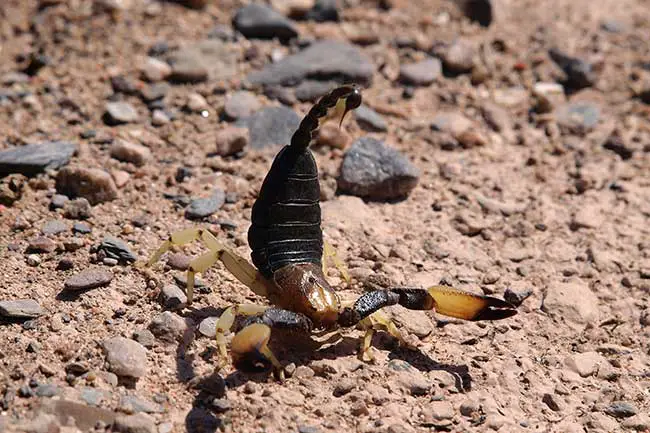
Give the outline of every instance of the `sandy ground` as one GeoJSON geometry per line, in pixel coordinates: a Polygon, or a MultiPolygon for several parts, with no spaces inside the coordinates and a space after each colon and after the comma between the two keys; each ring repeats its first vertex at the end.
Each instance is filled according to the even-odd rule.
{"type": "MultiPolygon", "coordinates": [[[[55,171],[29,179],[21,198],[0,212],[0,300],[35,299],[45,312],[35,320],[5,320],[0,327],[0,429],[34,426],[28,421],[52,412],[66,431],[103,430],[112,423],[96,420],[131,411],[121,400],[130,395],[149,403],[143,429],[124,431],[341,432],[491,431],[586,432],[649,431],[650,317],[650,110],[635,95],[649,71],[648,6],[643,0],[605,1],[494,1],[495,21],[488,29],[466,21],[450,3],[435,0],[395,1],[392,9],[382,10],[372,1],[346,1],[341,23],[296,22],[301,36],[353,39],[360,33],[373,35],[374,43],[359,45],[378,68],[363,98],[387,120],[388,132],[369,133],[406,155],[421,173],[418,185],[404,201],[376,202],[334,192],[343,151],[326,147],[315,150],[324,191],[323,229],[354,278],[348,286],[333,269],[330,277],[345,299],[353,299],[374,281],[424,286],[445,282],[476,293],[532,292],[512,319],[489,323],[469,323],[395,307],[390,310],[403,333],[419,346],[417,351],[401,349],[386,334],[374,337],[376,363],[362,363],[356,357],[358,330],[344,331],[344,340],[321,347],[289,337],[273,345],[292,375],[284,384],[264,375],[247,375],[227,367],[216,375],[216,344],[192,328],[232,303],[262,302],[218,265],[201,277],[209,288],[198,290],[194,307],[173,313],[189,320],[148,343],[145,373],[134,383],[115,383],[101,345],[108,338],[142,332],[163,310],[157,295],[179,272],[164,263],[144,273],[133,266],[104,266],[93,249],[109,234],[126,242],[142,262],[171,231],[200,224],[248,258],[246,237],[252,204],[277,149],[247,150],[237,158],[214,156],[215,134],[229,123],[218,118],[227,97],[237,90],[248,72],[260,68],[274,51],[286,55],[297,49],[278,42],[240,39],[235,45],[239,74],[227,81],[172,86],[166,99],[177,118],[162,127],[152,127],[149,112],[138,96],[122,96],[142,113],[138,122],[110,127],[102,120],[105,104],[113,93],[110,77],[129,76],[141,87],[139,68],[151,45],[164,40],[171,48],[204,39],[217,23],[228,25],[242,1],[220,1],[197,11],[172,2],[138,2],[117,13],[94,12],[90,0],[63,1],[39,10],[37,1],[5,0],[0,7],[0,73],[23,71],[30,53],[42,51],[53,61],[27,82],[5,86],[13,95],[0,106],[0,148],[55,139],[73,141],[80,147],[71,163],[129,173],[115,200],[92,206],[91,234],[73,235],[71,231],[46,236],[57,245],[54,251],[38,254],[38,266],[30,266],[26,249],[48,221],[61,220],[70,228],[74,221],[48,208],[55,189],[55,171]],[[598,66],[594,84],[563,99],[599,108],[598,122],[584,131],[566,129],[556,113],[535,113],[534,83],[562,81],[562,71],[547,56],[553,46],[598,66]],[[412,63],[459,37],[479,46],[481,73],[442,77],[403,98],[404,86],[397,81],[400,63],[412,63]],[[164,192],[205,198],[217,186],[237,196],[201,223],[185,220],[183,208],[162,197],[164,192]],[[428,127],[440,112],[461,113],[471,121],[479,145],[445,149],[444,136],[428,127]],[[65,280],[86,268],[106,269],[113,274],[111,284],[72,296],[61,295],[65,280]],[[153,157],[140,167],[111,158],[108,143],[117,136],[147,145],[153,157]],[[208,102],[207,116],[182,110],[190,93],[201,93],[208,102]],[[614,134],[633,152],[628,160],[603,146],[614,134]],[[29,395],[45,383],[59,387],[55,397],[29,395]],[[192,176],[180,184],[174,178],[179,167],[191,168],[192,176]],[[396,37],[414,38],[413,47],[395,48],[396,37]],[[55,403],[77,401],[80,415],[55,403]],[[74,269],[58,270],[61,259],[70,259],[74,269]],[[604,31],[603,23],[618,24],[620,32],[604,31]],[[83,138],[87,130],[95,130],[95,137],[83,138]],[[260,54],[247,60],[252,48],[260,54]]],[[[342,127],[354,139],[367,133],[352,119],[342,127]]],[[[178,251],[194,257],[204,250],[194,243],[178,251]]],[[[292,108],[302,117],[311,104],[297,102],[292,108]]],[[[278,104],[257,92],[262,106],[278,104]]]]}

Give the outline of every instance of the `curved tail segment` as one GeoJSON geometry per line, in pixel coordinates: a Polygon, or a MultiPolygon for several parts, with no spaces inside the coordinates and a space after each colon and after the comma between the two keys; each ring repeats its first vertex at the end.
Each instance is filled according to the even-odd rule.
{"type": "Polygon", "coordinates": [[[301,122],[298,128],[293,135],[291,141],[290,148],[297,150],[303,150],[309,147],[314,132],[318,129],[320,125],[331,119],[338,119],[340,126],[347,113],[361,106],[362,98],[360,90],[356,85],[347,85],[338,87],[321,98],[310,110],[301,122]]]}

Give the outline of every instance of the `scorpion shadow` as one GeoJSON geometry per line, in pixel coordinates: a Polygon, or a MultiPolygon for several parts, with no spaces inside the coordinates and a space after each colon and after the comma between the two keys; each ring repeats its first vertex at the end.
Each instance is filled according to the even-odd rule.
{"type": "MultiPolygon", "coordinates": [[[[236,370],[225,377],[216,372],[206,376],[196,376],[194,365],[197,355],[207,361],[216,361],[216,347],[210,347],[198,355],[188,350],[193,341],[201,320],[207,317],[220,316],[224,308],[207,307],[200,309],[190,309],[184,316],[193,320],[194,324],[186,330],[176,350],[176,378],[190,388],[198,391],[193,401],[192,406],[185,419],[186,430],[190,433],[214,433],[223,426],[222,418],[212,408],[212,402],[225,396],[226,388],[238,388],[249,382],[267,383],[272,374],[270,372],[256,373],[236,370]]],[[[271,349],[286,363],[293,363],[297,366],[306,365],[319,360],[334,360],[342,357],[357,355],[359,348],[359,338],[335,333],[323,340],[314,340],[313,336],[274,329],[274,335],[270,343],[271,349]]],[[[472,378],[467,365],[444,364],[436,361],[418,349],[407,349],[398,347],[396,340],[390,336],[380,332],[373,337],[372,347],[389,351],[389,360],[403,360],[421,372],[444,371],[453,376],[456,388],[461,392],[470,391],[472,384],[472,378]]]]}

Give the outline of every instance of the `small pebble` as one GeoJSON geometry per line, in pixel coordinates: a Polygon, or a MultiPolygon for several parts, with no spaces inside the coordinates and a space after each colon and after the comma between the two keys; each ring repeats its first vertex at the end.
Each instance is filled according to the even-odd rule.
{"type": "Polygon", "coordinates": [[[139,118],[137,110],[130,104],[126,102],[107,102],[104,118],[105,123],[109,125],[117,125],[127,123],[137,122],[139,118]]]}
{"type": "Polygon", "coordinates": [[[605,410],[605,413],[613,417],[618,418],[627,418],[636,415],[637,411],[636,407],[631,404],[627,402],[621,401],[615,401],[608,406],[605,410]]]}
{"type": "Polygon", "coordinates": [[[72,227],[73,232],[81,234],[86,234],[91,233],[92,229],[86,224],[78,222],[73,223],[73,229],[72,227]]]}
{"type": "Polygon", "coordinates": [[[216,325],[219,317],[207,317],[201,321],[198,328],[200,333],[205,336],[209,338],[214,338],[216,334],[216,325]]]}
{"type": "Polygon", "coordinates": [[[161,291],[160,295],[162,304],[165,309],[172,310],[181,309],[185,307],[187,303],[187,297],[183,291],[176,285],[172,284],[164,286],[161,291]]]}
{"type": "Polygon", "coordinates": [[[65,281],[64,286],[65,290],[72,291],[76,291],[87,290],[107,285],[113,280],[113,273],[107,270],[100,268],[88,268],[70,277],[65,281]]]}
{"type": "Polygon", "coordinates": [[[58,220],[48,220],[44,225],[42,229],[42,233],[46,235],[54,235],[68,231],[68,227],[64,221],[58,220]]]}
{"type": "Polygon", "coordinates": [[[105,340],[102,344],[104,350],[106,354],[106,359],[109,365],[110,371],[120,376],[135,378],[143,377],[147,372],[147,350],[140,344],[133,340],[118,336],[105,340]]]}
{"type": "Polygon", "coordinates": [[[133,143],[120,139],[116,139],[111,147],[110,151],[111,157],[112,157],[120,161],[132,163],[137,166],[142,166],[151,159],[151,151],[146,147],[142,145],[133,143]]]}
{"type": "Polygon", "coordinates": [[[238,91],[231,95],[226,101],[224,108],[224,115],[230,120],[236,120],[242,118],[248,117],[261,108],[261,105],[256,95],[247,91],[238,91]]]}
{"type": "Polygon", "coordinates": [[[40,257],[36,254],[29,254],[26,259],[26,261],[29,266],[36,267],[40,265],[41,261],[40,257]]]}
{"type": "Polygon", "coordinates": [[[185,217],[188,219],[201,219],[210,216],[221,208],[225,201],[225,192],[220,189],[216,189],[210,197],[204,198],[193,199],[185,210],[185,217]]]}
{"type": "Polygon", "coordinates": [[[89,202],[86,198],[76,198],[78,199],[70,200],[66,201],[63,207],[63,212],[65,217],[71,219],[86,219],[92,217],[92,210],[91,206],[89,202]]]}
{"type": "Polygon", "coordinates": [[[54,194],[50,202],[50,209],[54,210],[57,209],[63,208],[64,204],[70,199],[67,196],[59,194],[54,194]]]}
{"type": "Polygon", "coordinates": [[[149,330],[145,329],[139,329],[133,332],[133,339],[144,346],[144,347],[149,348],[153,347],[155,343],[155,337],[149,330]]]}

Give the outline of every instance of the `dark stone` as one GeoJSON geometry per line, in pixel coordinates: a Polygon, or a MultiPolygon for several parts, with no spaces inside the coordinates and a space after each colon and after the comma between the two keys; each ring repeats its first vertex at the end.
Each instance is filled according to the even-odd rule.
{"type": "Polygon", "coordinates": [[[297,128],[300,122],[299,116],[292,110],[283,106],[278,107],[267,107],[255,113],[251,116],[237,121],[235,125],[241,127],[246,127],[249,129],[250,145],[253,149],[260,149],[271,146],[278,145],[286,145],[290,143],[291,137],[297,128]]]}
{"type": "Polygon", "coordinates": [[[318,22],[322,22],[331,21],[338,22],[340,18],[339,13],[337,7],[337,0],[316,0],[316,1],[312,9],[308,11],[305,17],[306,19],[318,22]]]}
{"type": "Polygon", "coordinates": [[[53,141],[16,147],[0,151],[0,178],[15,173],[19,173],[28,176],[32,176],[49,169],[57,169],[67,164],[77,150],[77,146],[73,143],[58,141],[53,141]]]}
{"type": "Polygon", "coordinates": [[[374,200],[386,200],[404,198],[417,185],[419,178],[419,170],[403,155],[396,150],[388,147],[382,142],[366,135],[354,142],[344,157],[338,182],[339,191],[374,200]]]}
{"type": "Polygon", "coordinates": [[[284,87],[276,85],[271,86],[266,86],[264,89],[264,95],[273,100],[277,100],[283,104],[291,106],[297,102],[297,98],[295,96],[293,91],[289,88],[284,87]]]}
{"type": "Polygon", "coordinates": [[[553,48],[549,50],[549,55],[554,62],[563,70],[567,77],[565,85],[567,87],[575,89],[580,89],[593,86],[596,80],[595,72],[593,70],[591,64],[579,58],[570,56],[557,49],[553,48]]]}
{"type": "Polygon", "coordinates": [[[285,41],[297,37],[298,33],[291,21],[279,13],[268,6],[258,3],[252,3],[239,9],[233,19],[233,27],[241,33],[247,38],[271,39],[276,38],[285,41]]]}
{"type": "Polygon", "coordinates": [[[339,81],[354,82],[364,86],[370,86],[375,68],[371,61],[356,47],[348,43],[329,40],[324,40],[313,43],[305,49],[293,55],[288,56],[277,62],[265,66],[262,70],[251,73],[247,78],[252,84],[265,85],[293,85],[307,78],[320,79],[335,79],[339,81]]]}
{"type": "Polygon", "coordinates": [[[220,209],[223,205],[225,201],[225,192],[220,189],[216,189],[210,197],[204,198],[193,199],[185,210],[185,217],[188,219],[201,219],[211,215],[220,209]]]}
{"type": "Polygon", "coordinates": [[[110,236],[106,236],[98,248],[98,251],[103,251],[106,257],[115,259],[122,263],[131,263],[136,261],[136,257],[127,244],[119,239],[110,236]]]}
{"type": "Polygon", "coordinates": [[[111,77],[111,85],[115,93],[120,93],[128,95],[133,95],[137,94],[138,90],[137,84],[134,80],[124,76],[119,75],[111,77]]]}
{"type": "Polygon", "coordinates": [[[504,297],[505,301],[513,305],[514,306],[518,306],[522,304],[524,300],[531,296],[533,292],[530,289],[518,292],[516,292],[509,288],[506,288],[504,292],[504,297]]]}
{"type": "Polygon", "coordinates": [[[482,27],[487,27],[492,23],[494,14],[491,0],[460,0],[459,2],[466,17],[473,21],[478,22],[482,27]]]}
{"type": "Polygon", "coordinates": [[[633,156],[634,150],[627,145],[623,137],[617,131],[611,134],[603,145],[604,148],[613,152],[617,154],[624,160],[628,160],[633,156]]]}
{"type": "Polygon", "coordinates": [[[631,404],[627,402],[621,401],[614,401],[605,409],[605,413],[613,417],[618,418],[625,418],[633,416],[637,413],[637,409],[631,404]]]}

